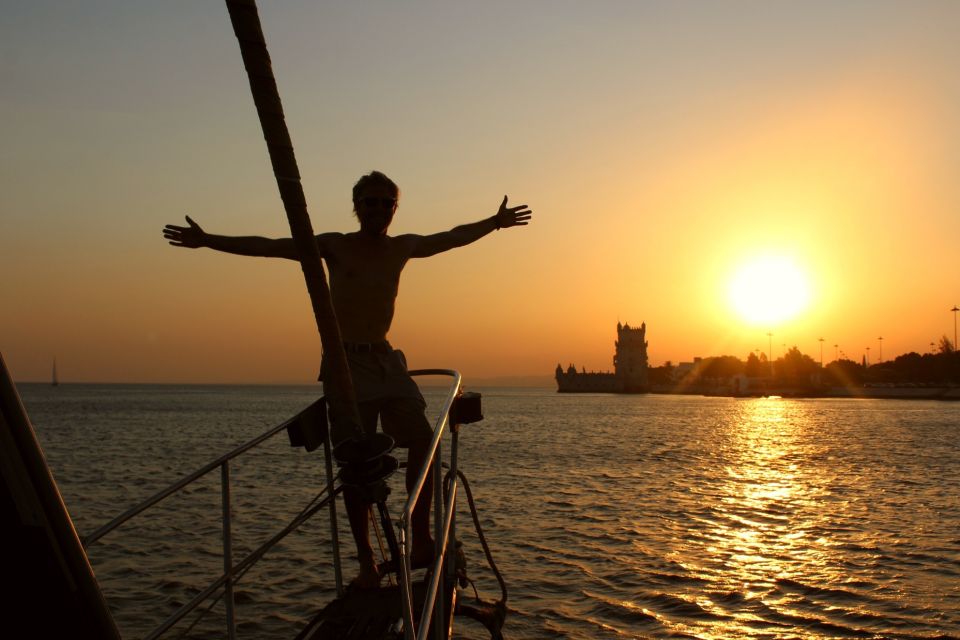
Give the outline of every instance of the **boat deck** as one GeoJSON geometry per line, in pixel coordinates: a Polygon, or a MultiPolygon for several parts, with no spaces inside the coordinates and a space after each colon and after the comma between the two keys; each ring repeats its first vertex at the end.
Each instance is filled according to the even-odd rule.
{"type": "MultiPolygon", "coordinates": [[[[403,638],[402,626],[396,623],[402,618],[400,590],[398,586],[389,586],[376,589],[348,589],[343,596],[332,601],[318,613],[296,638],[296,640],[381,640],[403,638]]],[[[427,587],[421,579],[413,583],[414,611],[419,615],[427,587]]],[[[445,601],[450,602],[449,586],[445,601]]]]}

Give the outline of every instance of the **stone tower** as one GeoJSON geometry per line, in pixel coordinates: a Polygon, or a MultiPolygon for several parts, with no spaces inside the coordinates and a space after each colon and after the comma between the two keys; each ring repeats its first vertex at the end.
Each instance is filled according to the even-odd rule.
{"type": "Polygon", "coordinates": [[[614,369],[620,392],[633,393],[648,391],[648,367],[647,348],[648,344],[645,338],[645,323],[642,323],[640,328],[632,328],[627,324],[617,324],[617,340],[615,344],[614,369]]]}

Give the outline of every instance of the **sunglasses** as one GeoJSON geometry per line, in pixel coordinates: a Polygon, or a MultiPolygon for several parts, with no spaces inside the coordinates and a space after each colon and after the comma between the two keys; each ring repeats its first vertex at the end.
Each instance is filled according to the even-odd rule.
{"type": "Polygon", "coordinates": [[[373,197],[364,197],[359,200],[366,208],[374,208],[378,206],[384,208],[391,209],[395,207],[397,203],[397,199],[384,197],[383,198],[373,197]]]}

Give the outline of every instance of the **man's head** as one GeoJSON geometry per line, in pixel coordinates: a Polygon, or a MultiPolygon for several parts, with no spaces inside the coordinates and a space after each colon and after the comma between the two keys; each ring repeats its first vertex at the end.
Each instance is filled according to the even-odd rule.
{"type": "Polygon", "coordinates": [[[362,231],[376,235],[382,235],[386,233],[397,207],[400,191],[398,187],[389,177],[378,171],[374,171],[361,177],[353,187],[353,197],[354,211],[360,223],[362,231]]]}

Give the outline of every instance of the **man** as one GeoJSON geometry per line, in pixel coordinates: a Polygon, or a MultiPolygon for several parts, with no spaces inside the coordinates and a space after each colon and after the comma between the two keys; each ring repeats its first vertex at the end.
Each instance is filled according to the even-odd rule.
{"type": "MultiPolygon", "coordinates": [[[[425,403],[414,380],[408,374],[403,353],[392,348],[386,338],[393,319],[400,274],[409,259],[427,257],[474,242],[497,229],[526,225],[533,214],[526,205],[508,207],[505,195],[495,216],[430,235],[407,234],[393,237],[386,234],[398,207],[399,187],[383,173],[375,171],[360,178],[353,189],[354,210],[360,224],[359,231],[348,233],[325,233],[316,236],[317,247],[330,272],[330,290],[352,376],[364,431],[375,432],[378,416],[384,432],[393,437],[397,446],[408,448],[406,483],[409,492],[427,455],[432,430],[424,413],[425,403]]],[[[187,215],[188,226],[167,225],[162,233],[171,245],[190,248],[204,247],[240,255],[299,259],[292,239],[209,235],[187,215]]],[[[353,584],[364,589],[378,586],[380,578],[369,537],[368,508],[353,491],[345,491],[345,502],[358,553],[360,572],[353,584]]],[[[426,481],[412,516],[413,547],[411,561],[414,566],[424,566],[432,560],[434,544],[429,531],[429,513],[433,483],[426,481]]],[[[345,416],[331,415],[331,437],[335,444],[350,436],[345,416]]],[[[321,363],[321,380],[325,370],[321,363]]]]}

